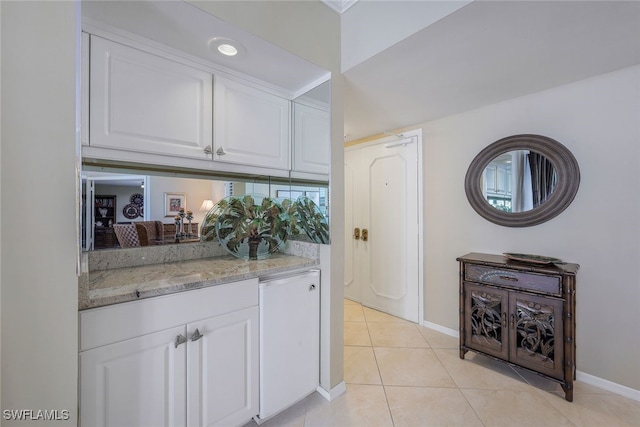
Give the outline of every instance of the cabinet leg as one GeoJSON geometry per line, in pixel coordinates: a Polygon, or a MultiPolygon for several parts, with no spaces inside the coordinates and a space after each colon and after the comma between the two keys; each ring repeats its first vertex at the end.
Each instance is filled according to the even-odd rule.
{"type": "Polygon", "coordinates": [[[460,359],[464,359],[465,355],[466,354],[468,350],[461,348],[460,349],[460,356],[459,354],[460,359]]]}
{"type": "Polygon", "coordinates": [[[565,393],[565,400],[569,402],[573,402],[573,388],[572,384],[568,384],[564,385],[563,383],[562,387],[565,393]]]}

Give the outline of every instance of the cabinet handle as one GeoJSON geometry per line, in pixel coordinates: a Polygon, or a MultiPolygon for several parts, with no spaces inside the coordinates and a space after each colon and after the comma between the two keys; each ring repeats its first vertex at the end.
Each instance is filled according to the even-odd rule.
{"type": "Polygon", "coordinates": [[[217,149],[216,152],[217,155],[221,156],[226,154],[223,148],[221,147],[217,149]]]}
{"type": "Polygon", "coordinates": [[[203,336],[199,331],[197,328],[192,335],[190,339],[192,340],[190,341],[196,341],[202,338],[203,336]]]}
{"type": "Polygon", "coordinates": [[[506,314],[504,311],[502,314],[502,324],[503,328],[506,328],[507,327],[506,314]]]}
{"type": "Polygon", "coordinates": [[[502,275],[498,278],[505,280],[517,282],[519,280],[517,279],[519,278],[510,276],[502,275]]]}
{"type": "Polygon", "coordinates": [[[204,148],[204,153],[208,155],[212,154],[212,149],[211,145],[209,145],[204,148]]]}
{"type": "Polygon", "coordinates": [[[309,289],[309,291],[314,291],[316,289],[316,285],[314,284],[310,284],[309,289]]]}
{"type": "Polygon", "coordinates": [[[176,348],[180,345],[186,342],[187,341],[186,337],[180,334],[176,336],[175,344],[175,348],[176,348]]]}
{"type": "Polygon", "coordinates": [[[511,329],[514,329],[515,327],[515,318],[514,314],[511,314],[510,317],[511,329]]]}

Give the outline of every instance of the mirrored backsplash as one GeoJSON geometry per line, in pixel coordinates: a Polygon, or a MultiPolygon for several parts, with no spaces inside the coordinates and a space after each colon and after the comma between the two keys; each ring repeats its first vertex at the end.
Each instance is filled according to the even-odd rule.
{"type": "MultiPolygon", "coordinates": [[[[247,177],[235,176],[230,181],[213,177],[194,177],[172,171],[126,170],[118,171],[108,167],[84,167],[82,179],[82,250],[87,251],[125,248],[131,244],[135,247],[159,244],[172,246],[179,242],[180,246],[200,242],[200,229],[211,206],[229,195],[258,194],[275,198],[290,198],[294,200],[301,196],[305,196],[312,200],[323,215],[328,217],[329,209],[328,183],[256,176],[247,177]],[[120,238],[115,232],[124,229],[125,233],[134,234],[131,242],[120,233],[120,238]],[[182,208],[183,219],[176,216],[182,208]],[[137,225],[139,232],[134,232],[135,228],[129,225],[137,225]],[[140,227],[143,222],[146,227],[143,231],[140,227]]],[[[308,240],[307,235],[292,236],[293,240],[308,240]]]]}

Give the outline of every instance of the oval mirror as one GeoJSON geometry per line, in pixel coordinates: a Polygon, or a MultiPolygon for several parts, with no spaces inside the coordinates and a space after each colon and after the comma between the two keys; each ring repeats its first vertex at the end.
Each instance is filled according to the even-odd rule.
{"type": "Polygon", "coordinates": [[[465,178],[465,192],[472,207],[484,218],[496,224],[512,227],[522,227],[536,225],[550,220],[566,209],[575,197],[579,186],[580,178],[578,163],[570,151],[560,143],[550,138],[538,135],[515,135],[498,140],[481,151],[472,161],[465,178]]]}

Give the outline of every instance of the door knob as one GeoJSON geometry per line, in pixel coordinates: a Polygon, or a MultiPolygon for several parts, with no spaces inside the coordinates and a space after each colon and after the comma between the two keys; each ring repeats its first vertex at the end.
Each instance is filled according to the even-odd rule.
{"type": "Polygon", "coordinates": [[[355,240],[359,240],[360,238],[360,229],[358,228],[354,228],[353,237],[355,240]]]}
{"type": "Polygon", "coordinates": [[[362,232],[362,240],[364,241],[368,241],[368,231],[367,229],[363,229],[362,232]]]}
{"type": "Polygon", "coordinates": [[[217,149],[216,152],[217,155],[221,156],[226,154],[223,148],[221,147],[217,149]]]}

